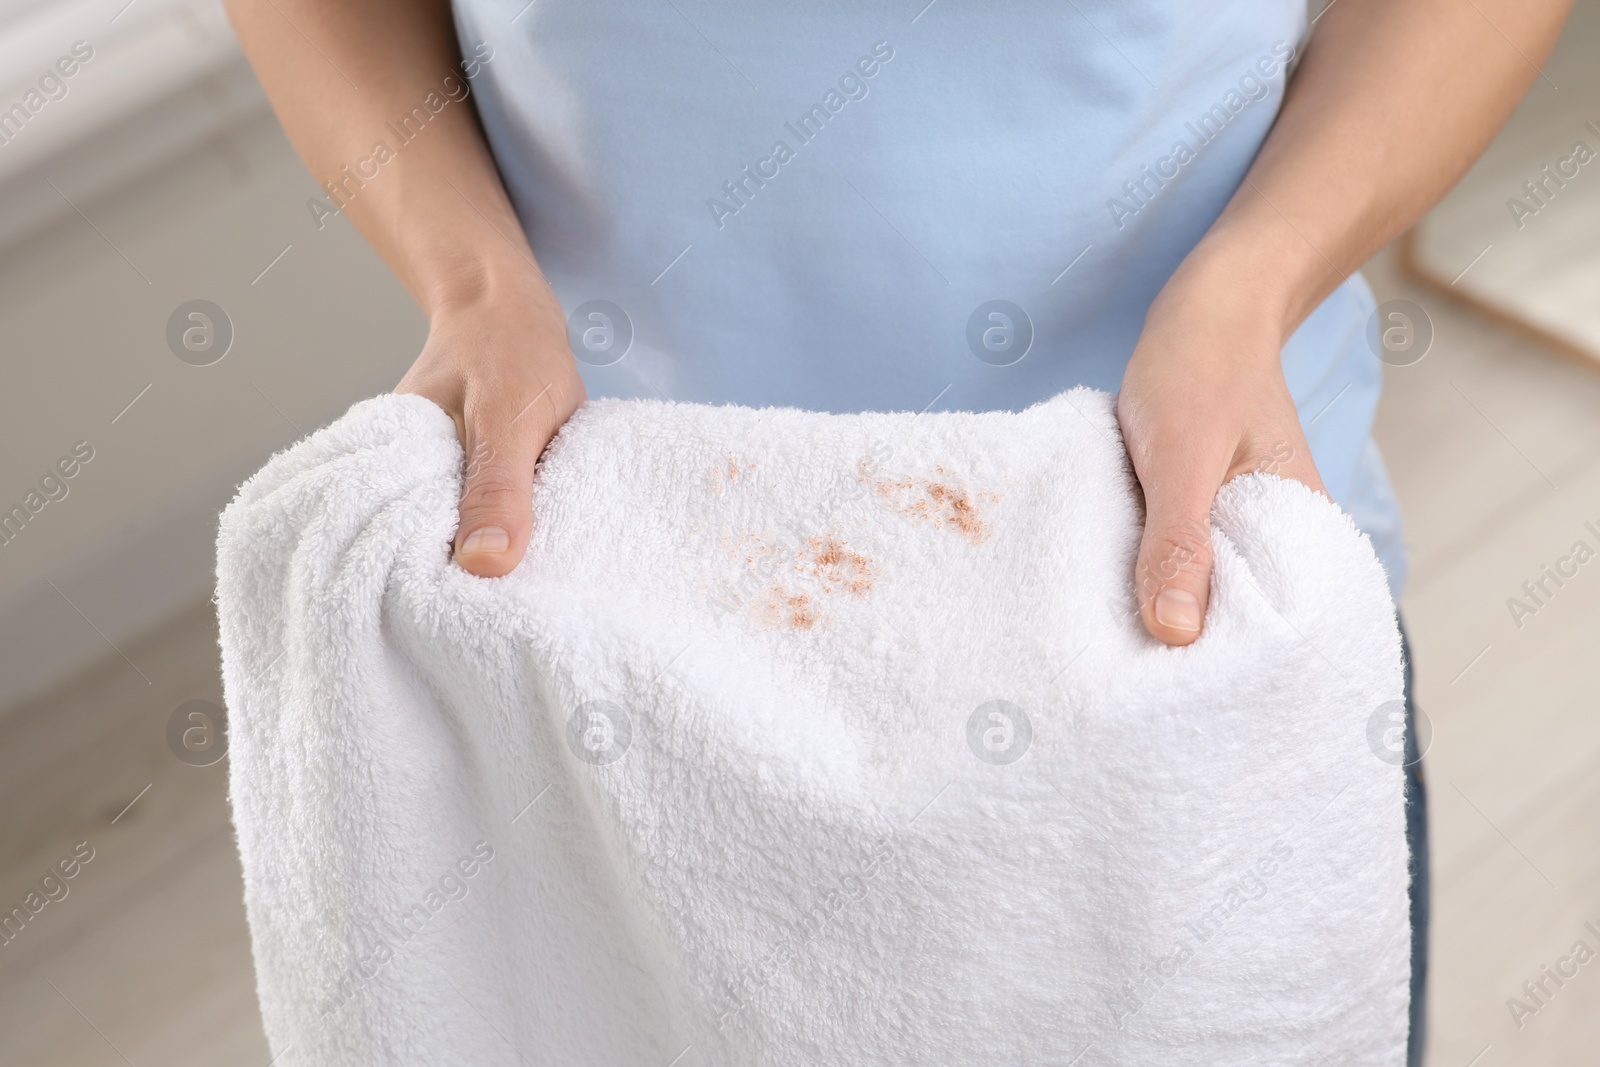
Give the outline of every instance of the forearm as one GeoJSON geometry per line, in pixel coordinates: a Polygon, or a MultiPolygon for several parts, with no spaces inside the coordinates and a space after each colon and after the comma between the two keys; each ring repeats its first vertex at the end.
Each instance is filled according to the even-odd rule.
{"type": "Polygon", "coordinates": [[[468,91],[447,0],[225,0],[231,21],[287,135],[332,202],[346,212],[430,315],[445,305],[477,303],[507,290],[547,292],[482,135],[468,91]],[[437,111],[425,106],[430,93],[437,111]]]}
{"type": "Polygon", "coordinates": [[[1287,92],[1280,114],[1239,191],[1179,271],[1179,277],[1202,279],[1202,288],[1225,286],[1257,309],[1269,312],[1285,339],[1333,289],[1385,244],[1407,228],[1454,184],[1516,107],[1553,45],[1571,0],[1338,0],[1322,17],[1287,92]]]}

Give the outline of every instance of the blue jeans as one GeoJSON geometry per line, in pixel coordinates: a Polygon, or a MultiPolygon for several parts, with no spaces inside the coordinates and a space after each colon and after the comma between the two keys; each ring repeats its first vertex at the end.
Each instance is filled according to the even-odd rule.
{"type": "Polygon", "coordinates": [[[1410,1025],[1407,1054],[1408,1067],[1421,1067],[1426,1035],[1426,984],[1430,890],[1426,791],[1415,728],[1415,709],[1411,651],[1402,621],[1400,628],[1404,663],[1404,683],[1406,703],[1406,765],[1405,769],[1406,835],[1410,855],[1409,870],[1410,875],[1409,900],[1411,927],[1411,988],[1410,1025]]]}

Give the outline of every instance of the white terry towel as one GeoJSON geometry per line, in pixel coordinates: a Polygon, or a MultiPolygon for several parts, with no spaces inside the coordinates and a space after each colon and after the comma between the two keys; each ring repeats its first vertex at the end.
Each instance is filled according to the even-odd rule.
{"type": "Polygon", "coordinates": [[[1107,395],[1080,389],[1020,413],[850,415],[603,400],[583,406],[550,447],[536,476],[534,537],[525,562],[505,579],[476,579],[450,561],[463,456],[450,417],[421,397],[381,395],[276,457],[242,489],[220,524],[218,599],[231,734],[231,785],[265,1025],[280,1064],[790,1065],[794,1064],[1371,1065],[1403,1062],[1409,957],[1402,771],[1390,749],[1403,686],[1397,629],[1380,564],[1346,516],[1299,484],[1253,473],[1224,486],[1213,511],[1215,570],[1206,633],[1188,649],[1158,646],[1130,609],[1139,502],[1107,395]]]}

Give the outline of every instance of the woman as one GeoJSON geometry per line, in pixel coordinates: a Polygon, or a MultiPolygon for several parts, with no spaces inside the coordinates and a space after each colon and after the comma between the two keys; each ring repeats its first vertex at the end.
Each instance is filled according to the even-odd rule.
{"type": "Polygon", "coordinates": [[[557,0],[299,0],[228,0],[233,22],[290,137],[329,195],[319,211],[346,210],[430,315],[429,341],[400,386],[452,412],[470,458],[455,549],[460,566],[483,577],[509,573],[529,544],[534,463],[586,392],[839,410],[1018,409],[1081,383],[1119,392],[1118,415],[1148,511],[1134,578],[1139,614],[1155,639],[1183,646],[1201,633],[1210,583],[1209,509],[1219,485],[1240,472],[1267,469],[1328,493],[1371,535],[1398,597],[1405,573],[1397,510],[1369,432],[1382,374],[1367,332],[1375,309],[1356,268],[1442,196],[1506,119],[1552,46],[1565,12],[1564,0],[1336,0],[1307,44],[1304,6],[1289,0],[1209,6],[1154,0],[827,2],[806,7],[664,0],[633,4],[557,0]]]}

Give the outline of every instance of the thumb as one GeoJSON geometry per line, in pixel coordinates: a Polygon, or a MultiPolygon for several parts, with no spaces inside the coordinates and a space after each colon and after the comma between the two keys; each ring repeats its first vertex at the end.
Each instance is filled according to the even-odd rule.
{"type": "Polygon", "coordinates": [[[1145,478],[1146,517],[1135,570],[1136,591],[1142,621],[1150,634],[1167,645],[1187,645],[1200,636],[1208,602],[1213,559],[1209,515],[1218,484],[1211,479],[1191,477],[1177,484],[1159,477],[1145,478]]]}
{"type": "Polygon", "coordinates": [[[465,571],[483,577],[498,577],[511,572],[523,558],[531,535],[533,478],[537,460],[554,432],[553,406],[547,393],[522,395],[523,390],[507,390],[499,394],[467,399],[462,416],[462,439],[467,455],[454,557],[465,571]]]}

